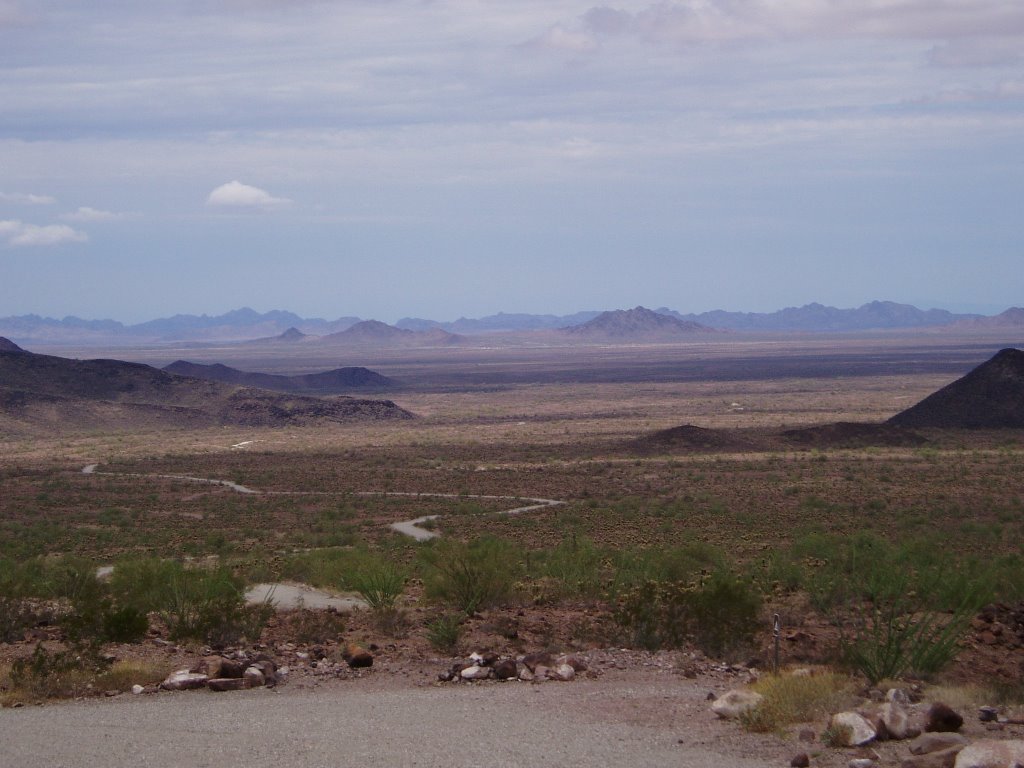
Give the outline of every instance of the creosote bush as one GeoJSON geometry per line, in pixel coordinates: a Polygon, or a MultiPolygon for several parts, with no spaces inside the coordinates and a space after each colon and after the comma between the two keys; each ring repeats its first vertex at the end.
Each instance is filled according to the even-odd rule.
{"type": "Polygon", "coordinates": [[[425,574],[424,578],[427,597],[470,615],[482,609],[508,603],[513,599],[513,586],[521,571],[522,557],[520,550],[510,543],[492,538],[482,538],[468,544],[443,540],[422,551],[425,574]]]}
{"type": "Polygon", "coordinates": [[[746,583],[727,573],[717,572],[701,581],[692,583],[676,582],[646,582],[625,595],[615,613],[616,622],[630,633],[632,644],[648,649],[679,648],[691,642],[710,655],[720,656],[741,650],[750,644],[758,628],[758,616],[761,604],[759,595],[746,583]]]}

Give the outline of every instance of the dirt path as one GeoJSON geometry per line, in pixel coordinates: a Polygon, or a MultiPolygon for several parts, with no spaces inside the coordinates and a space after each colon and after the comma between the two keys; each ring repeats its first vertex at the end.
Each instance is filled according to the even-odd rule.
{"type": "MultiPolygon", "coordinates": [[[[540,498],[498,495],[467,494],[371,491],[356,492],[356,496],[369,496],[492,500],[520,502],[525,501],[533,503],[492,513],[496,515],[515,515],[550,507],[564,505],[566,501],[540,498]]],[[[185,475],[105,472],[98,471],[98,464],[93,463],[85,466],[81,469],[82,474],[179,480],[189,482],[223,486],[239,493],[257,495],[352,495],[346,492],[312,491],[261,491],[226,480],[185,475]]],[[[390,528],[421,542],[438,537],[439,533],[420,527],[424,522],[439,519],[442,515],[428,515],[405,521],[390,524],[390,528]]]]}
{"type": "Polygon", "coordinates": [[[371,678],[304,690],[292,686],[222,694],[203,692],[95,699],[44,707],[0,710],[1,765],[23,768],[98,765],[106,768],[232,766],[251,768],[322,768],[415,766],[419,768],[563,768],[628,765],[632,768],[762,768],[787,764],[792,746],[772,737],[744,733],[733,724],[719,722],[708,710],[700,684],[671,675],[650,676],[633,669],[617,678],[537,685],[521,683],[414,687],[371,678]]]}

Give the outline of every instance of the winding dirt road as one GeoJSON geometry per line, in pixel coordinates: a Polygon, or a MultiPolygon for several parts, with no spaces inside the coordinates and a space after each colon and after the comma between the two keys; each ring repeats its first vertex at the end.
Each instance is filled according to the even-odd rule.
{"type": "MultiPolygon", "coordinates": [[[[500,495],[460,494],[427,492],[423,493],[413,492],[362,491],[353,494],[366,497],[376,496],[395,497],[493,500],[532,503],[489,514],[506,516],[520,514],[565,504],[563,500],[500,495]]],[[[347,492],[313,491],[261,491],[227,480],[186,475],[106,472],[98,470],[99,464],[93,463],[82,468],[82,474],[127,477],[168,479],[226,487],[238,493],[253,495],[352,495],[347,492]]],[[[444,517],[440,515],[427,515],[410,520],[389,524],[391,529],[422,542],[440,536],[437,532],[420,527],[423,523],[444,517]]]]}

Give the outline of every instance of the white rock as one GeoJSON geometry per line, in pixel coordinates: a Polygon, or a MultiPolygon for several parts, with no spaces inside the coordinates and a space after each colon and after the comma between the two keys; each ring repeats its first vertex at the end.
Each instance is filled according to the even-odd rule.
{"type": "Polygon", "coordinates": [[[862,716],[855,712],[841,712],[832,716],[830,723],[830,729],[840,735],[837,746],[861,746],[870,742],[876,738],[877,734],[873,726],[862,716]]]}
{"type": "Polygon", "coordinates": [[[711,706],[712,711],[722,719],[737,719],[744,713],[753,709],[759,705],[763,699],[762,695],[753,691],[742,689],[735,689],[724,694],[713,702],[711,706]]]}
{"type": "Polygon", "coordinates": [[[969,745],[959,752],[955,764],[955,768],[1019,768],[1024,767],[1024,740],[982,740],[969,745]]]}
{"type": "Polygon", "coordinates": [[[266,680],[265,676],[261,670],[255,666],[251,666],[246,668],[243,674],[243,678],[247,681],[250,687],[260,687],[265,685],[266,680]]]}
{"type": "Polygon", "coordinates": [[[134,684],[131,689],[132,694],[137,695],[142,694],[145,690],[144,686],[138,684],[134,684]]]}
{"type": "Polygon", "coordinates": [[[576,672],[573,666],[567,663],[556,666],[551,672],[554,679],[561,681],[571,681],[576,677],[576,672]]]}
{"type": "Polygon", "coordinates": [[[469,657],[469,660],[473,662],[474,665],[481,666],[483,665],[484,659],[482,655],[476,652],[472,652],[469,657]]]}
{"type": "Polygon", "coordinates": [[[205,687],[209,676],[204,674],[191,672],[186,669],[177,671],[173,673],[161,683],[161,687],[167,690],[187,690],[205,687]]]}
{"type": "Polygon", "coordinates": [[[903,705],[892,700],[885,702],[880,708],[879,715],[891,739],[898,740],[906,739],[909,726],[909,716],[903,705]]]}
{"type": "Polygon", "coordinates": [[[460,673],[461,678],[465,680],[477,680],[486,679],[490,673],[490,669],[477,665],[473,665],[462,670],[460,673]]]}

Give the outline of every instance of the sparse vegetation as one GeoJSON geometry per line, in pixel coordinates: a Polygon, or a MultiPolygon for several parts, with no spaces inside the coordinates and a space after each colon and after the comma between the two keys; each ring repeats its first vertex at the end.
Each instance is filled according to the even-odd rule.
{"type": "Polygon", "coordinates": [[[840,710],[854,702],[853,684],[850,678],[829,671],[819,671],[814,674],[784,674],[766,676],[753,685],[753,689],[764,697],[759,705],[741,716],[741,721],[747,729],[758,732],[781,732],[789,725],[811,721],[840,710]]]}

